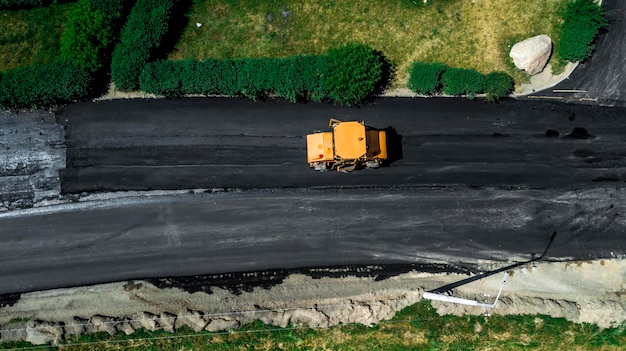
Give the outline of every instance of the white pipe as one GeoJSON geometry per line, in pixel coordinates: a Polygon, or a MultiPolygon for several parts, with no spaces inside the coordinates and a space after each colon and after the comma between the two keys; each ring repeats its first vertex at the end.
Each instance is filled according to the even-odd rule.
{"type": "Polygon", "coordinates": [[[493,304],[483,303],[473,300],[466,299],[450,296],[428,292],[423,293],[423,297],[430,300],[435,300],[454,303],[487,308],[487,309],[495,307],[496,304],[502,292],[504,286],[506,282],[508,276],[508,272],[505,272],[500,289],[493,304]]]}

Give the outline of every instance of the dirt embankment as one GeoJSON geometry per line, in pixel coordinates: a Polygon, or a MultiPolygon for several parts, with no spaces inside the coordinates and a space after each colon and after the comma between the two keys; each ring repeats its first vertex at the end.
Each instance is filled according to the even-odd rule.
{"type": "MultiPolygon", "coordinates": [[[[172,332],[184,325],[197,331],[204,330],[213,331],[236,328],[243,324],[256,320],[279,326],[291,324],[315,327],[325,327],[341,323],[360,323],[368,325],[392,317],[398,310],[422,300],[422,292],[467,278],[464,274],[436,274],[413,271],[381,280],[374,277],[314,278],[300,274],[291,275],[280,284],[271,287],[232,292],[222,288],[211,287],[203,292],[189,292],[176,288],[161,289],[145,281],[137,281],[23,294],[0,308],[0,341],[25,340],[38,344],[55,343],[68,335],[103,331],[112,334],[121,332],[129,334],[140,328],[151,330],[163,329],[172,332]]],[[[593,323],[606,328],[626,321],[626,259],[582,262],[535,263],[511,271],[500,301],[490,314],[541,314],[566,318],[571,321],[593,323]]],[[[483,301],[485,293],[492,294],[486,300],[492,301],[500,286],[502,276],[498,274],[454,289],[455,296],[483,301]]],[[[485,309],[438,302],[432,302],[440,314],[482,314],[485,309]]],[[[485,264],[483,270],[496,269],[495,264],[485,264]]]]}

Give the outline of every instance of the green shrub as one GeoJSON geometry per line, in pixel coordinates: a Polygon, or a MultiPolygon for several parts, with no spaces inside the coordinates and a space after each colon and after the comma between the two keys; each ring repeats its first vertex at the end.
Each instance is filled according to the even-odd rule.
{"type": "Polygon", "coordinates": [[[439,63],[429,63],[415,62],[410,69],[410,74],[408,84],[409,89],[419,94],[428,94],[428,95],[437,93],[440,87],[440,80],[442,74],[446,68],[446,65],[439,63]]]}
{"type": "Polygon", "coordinates": [[[142,91],[170,97],[177,97],[183,95],[184,93],[181,88],[181,72],[184,66],[183,66],[182,62],[170,61],[159,61],[146,64],[141,73],[140,78],[140,85],[142,91]]]}
{"type": "Polygon", "coordinates": [[[150,59],[151,51],[159,46],[162,38],[167,31],[172,8],[175,0],[137,0],[122,31],[120,41],[113,53],[111,70],[112,76],[117,88],[121,90],[134,90],[138,88],[141,71],[150,59]]]}
{"type": "Polygon", "coordinates": [[[504,72],[491,72],[485,76],[484,80],[485,84],[485,93],[487,94],[487,98],[492,101],[496,101],[500,98],[506,96],[512,92],[514,87],[514,83],[511,76],[504,72]]]}
{"type": "Polygon", "coordinates": [[[165,96],[180,96],[186,94],[200,94],[205,95],[216,94],[232,96],[240,95],[255,99],[273,95],[286,98],[291,101],[311,100],[320,101],[326,99],[327,94],[324,88],[324,57],[309,55],[278,59],[268,58],[229,60],[219,60],[211,59],[204,61],[189,60],[175,61],[160,61],[147,64],[141,74],[140,81],[141,90],[148,93],[165,96]]]}
{"type": "Polygon", "coordinates": [[[441,78],[444,93],[450,95],[466,95],[470,98],[472,98],[478,93],[484,92],[485,88],[485,76],[473,69],[455,68],[447,68],[443,73],[441,78]]]}
{"type": "Polygon", "coordinates": [[[65,25],[65,30],[61,39],[61,57],[67,59],[71,59],[92,71],[100,70],[107,62],[108,51],[115,38],[113,22],[121,16],[121,0],[79,0],[75,5],[68,13],[65,25]],[[104,11],[114,9],[116,4],[119,11],[115,12],[104,11]],[[107,4],[114,5],[105,7],[97,4],[107,4]]]}
{"type": "Polygon", "coordinates": [[[329,69],[326,56],[304,55],[306,56],[296,56],[286,59],[281,60],[276,67],[275,77],[278,77],[274,86],[275,93],[293,102],[300,101],[325,101],[328,97],[325,80],[328,75],[329,69]]]}
{"type": "Polygon", "coordinates": [[[282,97],[293,102],[310,100],[317,101],[325,101],[332,100],[340,104],[353,105],[372,95],[381,80],[381,56],[365,46],[352,46],[334,53],[332,60],[327,56],[302,55],[285,58],[250,58],[234,60],[219,60],[211,59],[204,61],[189,60],[175,61],[159,61],[145,65],[139,80],[141,91],[163,96],[179,96],[187,94],[218,94],[231,96],[239,95],[254,99],[270,96],[282,97]],[[328,85],[329,80],[334,83],[334,98],[328,85]],[[349,68],[358,66],[362,68],[354,70],[349,68]],[[358,58],[364,58],[365,62],[361,63],[358,58]],[[339,64],[348,65],[339,69],[339,64]],[[334,75],[334,80],[328,79],[334,75]]]}
{"type": "Polygon", "coordinates": [[[594,48],[593,42],[601,28],[606,26],[608,23],[604,17],[604,13],[601,7],[596,4],[594,0],[576,0],[566,6],[563,17],[564,21],[561,28],[561,34],[557,49],[561,58],[572,62],[583,61],[590,56],[594,48]]]}
{"type": "Polygon", "coordinates": [[[88,70],[71,61],[58,61],[51,64],[45,64],[21,67],[3,72],[0,81],[0,105],[6,108],[41,107],[59,103],[72,101],[83,97],[89,93],[92,79],[88,70]]]}
{"type": "Polygon", "coordinates": [[[5,9],[10,9],[31,8],[45,6],[58,2],[55,0],[0,0],[0,10],[5,9]]]}
{"type": "Polygon", "coordinates": [[[270,60],[261,58],[262,59],[241,59],[235,61],[237,82],[237,91],[242,95],[251,99],[255,100],[263,95],[267,94],[269,82],[267,82],[269,74],[268,69],[271,64],[270,60]]]}
{"type": "Polygon", "coordinates": [[[383,66],[384,62],[383,58],[371,48],[365,45],[355,43],[351,43],[341,47],[328,50],[327,57],[328,55],[329,74],[325,81],[330,99],[342,105],[353,106],[363,101],[374,94],[378,86],[382,85],[383,75],[383,66]]]}
{"type": "Polygon", "coordinates": [[[514,85],[514,81],[507,73],[501,72],[494,72],[484,75],[473,69],[453,68],[440,63],[425,63],[415,62],[410,69],[410,74],[407,86],[413,91],[422,94],[436,94],[441,92],[451,95],[467,95],[470,99],[481,93],[486,93],[488,101],[496,101],[512,92],[514,85]]]}
{"type": "MultiPolygon", "coordinates": [[[[199,94],[204,95],[221,94],[220,86],[226,91],[233,91],[233,89],[229,89],[223,86],[227,85],[231,86],[235,83],[231,80],[229,85],[226,80],[222,80],[222,72],[227,63],[213,59],[202,61],[188,59],[180,62],[182,68],[180,72],[181,88],[182,92],[186,94],[199,94]]],[[[142,84],[141,89],[145,90],[142,84]]]]}
{"type": "Polygon", "coordinates": [[[119,18],[121,17],[125,7],[130,5],[131,1],[125,0],[90,0],[91,4],[99,10],[112,16],[115,18],[119,18]]]}
{"type": "Polygon", "coordinates": [[[238,88],[238,93],[242,95],[253,99],[273,95],[279,96],[294,102],[312,99],[320,101],[326,98],[324,72],[328,71],[322,65],[326,63],[325,59],[320,56],[309,55],[277,59],[271,58],[250,59],[236,60],[236,65],[238,88]]]}

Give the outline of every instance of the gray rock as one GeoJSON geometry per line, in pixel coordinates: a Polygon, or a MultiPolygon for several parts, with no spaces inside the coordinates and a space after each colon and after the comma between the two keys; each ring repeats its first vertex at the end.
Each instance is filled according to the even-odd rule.
{"type": "Polygon", "coordinates": [[[328,318],[321,312],[311,309],[298,309],[291,312],[291,316],[290,321],[294,324],[302,324],[309,327],[328,327],[328,318]]]}
{"type": "Polygon", "coordinates": [[[180,313],[176,319],[174,327],[177,331],[181,326],[187,326],[197,332],[204,330],[207,325],[207,321],[203,319],[203,317],[200,313],[196,311],[187,310],[180,313]]]}
{"type": "Polygon", "coordinates": [[[118,323],[114,318],[98,315],[91,317],[90,323],[86,324],[86,332],[89,333],[105,332],[111,335],[115,335],[117,333],[116,324],[118,323]]]}
{"type": "Polygon", "coordinates": [[[130,335],[134,333],[135,331],[134,329],[129,322],[125,321],[124,322],[118,323],[116,326],[117,331],[122,332],[127,335],[130,335]]]}
{"type": "Polygon", "coordinates": [[[214,319],[209,322],[206,327],[205,330],[212,332],[238,328],[240,326],[239,322],[235,320],[225,319],[214,319]]]}
{"type": "Polygon", "coordinates": [[[534,75],[543,71],[550,57],[552,50],[552,43],[550,37],[544,34],[532,37],[517,43],[512,47],[509,55],[513,60],[517,68],[525,70],[530,75],[534,75]]]}
{"type": "Polygon", "coordinates": [[[150,331],[155,331],[159,328],[156,321],[157,317],[156,315],[146,312],[141,312],[136,314],[130,322],[132,327],[136,330],[143,328],[150,331]]]}
{"type": "Polygon", "coordinates": [[[26,329],[26,336],[25,341],[29,342],[35,345],[39,345],[50,344],[54,346],[57,346],[59,342],[63,337],[63,331],[61,326],[48,322],[32,321],[27,324],[26,329]]]}
{"type": "Polygon", "coordinates": [[[175,332],[175,328],[174,328],[176,316],[172,314],[165,312],[164,312],[160,314],[158,321],[158,325],[164,330],[168,332],[173,333],[175,332]]]}
{"type": "Polygon", "coordinates": [[[27,326],[27,322],[23,321],[18,322],[13,322],[0,326],[0,342],[10,342],[21,341],[25,340],[27,335],[26,330],[27,326]]]}
{"type": "Polygon", "coordinates": [[[368,305],[359,305],[353,302],[352,305],[342,308],[330,309],[325,312],[328,317],[330,324],[349,323],[359,323],[365,325],[369,325],[376,322],[376,321],[373,317],[372,311],[368,305]]]}
{"type": "Polygon", "coordinates": [[[269,312],[264,314],[258,319],[266,324],[278,326],[284,328],[289,324],[291,316],[283,312],[269,312]]]}
{"type": "Polygon", "coordinates": [[[85,327],[89,322],[89,320],[80,318],[78,317],[74,317],[71,321],[65,322],[64,325],[65,334],[66,336],[73,335],[81,335],[85,333],[85,327]]]}

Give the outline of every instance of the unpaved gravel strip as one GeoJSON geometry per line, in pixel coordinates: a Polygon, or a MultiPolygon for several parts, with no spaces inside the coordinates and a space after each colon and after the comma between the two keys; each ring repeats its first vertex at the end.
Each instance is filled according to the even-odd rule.
{"type": "MultiPolygon", "coordinates": [[[[280,284],[267,289],[257,287],[248,292],[233,293],[221,288],[213,288],[211,293],[199,292],[191,293],[175,288],[160,289],[145,281],[132,281],[68,289],[62,289],[22,294],[20,300],[11,306],[0,307],[0,342],[22,338],[34,341],[58,342],[63,334],[103,331],[131,333],[138,328],[174,330],[186,324],[196,330],[216,330],[232,328],[256,320],[283,327],[289,324],[324,327],[341,323],[361,323],[367,325],[391,318],[400,309],[420,301],[423,292],[469,277],[461,274],[435,274],[412,271],[382,280],[371,277],[315,278],[300,274],[291,275],[280,284]]],[[[626,321],[626,259],[604,260],[550,263],[546,262],[532,263],[509,272],[510,276],[501,298],[492,314],[541,314],[565,318],[571,321],[593,323],[601,327],[610,327],[626,321]]],[[[482,300],[485,294],[492,294],[491,300],[500,286],[502,276],[498,274],[454,289],[454,296],[482,300]]],[[[440,314],[480,314],[486,312],[481,308],[462,306],[439,302],[432,302],[440,314]]],[[[482,268],[488,270],[499,268],[499,264],[484,263],[482,268]]]]}

